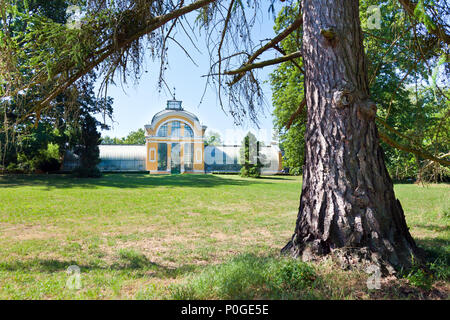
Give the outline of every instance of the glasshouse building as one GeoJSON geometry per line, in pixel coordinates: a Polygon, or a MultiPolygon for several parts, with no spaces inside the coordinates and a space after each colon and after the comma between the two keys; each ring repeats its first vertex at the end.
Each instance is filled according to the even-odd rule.
{"type": "MultiPolygon", "coordinates": [[[[181,101],[169,100],[165,109],[155,114],[150,124],[145,125],[146,139],[146,145],[99,145],[101,161],[98,166],[101,171],[146,171],[152,174],[188,173],[230,173],[239,172],[241,166],[240,161],[241,145],[205,146],[204,137],[206,126],[201,124],[198,118],[194,114],[183,109],[181,101]]],[[[274,174],[281,171],[281,153],[277,143],[273,142],[270,146],[259,146],[259,156],[263,165],[262,174],[274,174]]],[[[64,158],[63,170],[71,170],[78,166],[78,157],[69,151],[64,158]]]]}

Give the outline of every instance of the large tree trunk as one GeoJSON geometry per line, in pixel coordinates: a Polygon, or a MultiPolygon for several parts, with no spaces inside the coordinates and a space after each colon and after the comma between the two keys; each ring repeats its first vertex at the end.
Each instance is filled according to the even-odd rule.
{"type": "Polygon", "coordinates": [[[308,114],[305,162],[303,176],[303,185],[298,216],[294,236],[283,250],[306,260],[332,252],[347,252],[348,264],[356,255],[363,260],[372,261],[383,267],[383,271],[393,273],[395,269],[410,266],[412,256],[416,256],[417,248],[408,230],[400,202],[395,198],[392,182],[386,169],[375,122],[376,106],[370,101],[362,34],[360,26],[358,0],[303,0],[303,55],[305,70],[305,85],[308,114]]]}

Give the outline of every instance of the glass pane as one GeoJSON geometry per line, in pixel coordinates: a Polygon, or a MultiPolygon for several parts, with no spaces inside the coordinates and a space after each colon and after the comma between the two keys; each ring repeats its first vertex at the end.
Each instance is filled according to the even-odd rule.
{"type": "Polygon", "coordinates": [[[185,137],[189,137],[193,138],[194,134],[193,135],[193,131],[189,125],[185,124],[184,127],[184,135],[185,137]]]}
{"type": "Polygon", "coordinates": [[[167,144],[165,143],[158,143],[158,171],[166,171],[167,169],[167,144]]]}
{"type": "Polygon", "coordinates": [[[171,125],[171,136],[174,137],[180,137],[180,122],[178,121],[173,121],[171,125]]]}
{"type": "Polygon", "coordinates": [[[193,155],[194,147],[193,143],[185,143],[184,146],[184,167],[185,171],[192,171],[193,169],[193,155]]]}
{"type": "Polygon", "coordinates": [[[160,127],[158,131],[157,136],[162,137],[167,137],[168,129],[168,128],[167,124],[164,124],[164,125],[160,127]]]}
{"type": "Polygon", "coordinates": [[[178,143],[172,143],[171,152],[171,172],[172,174],[176,174],[180,173],[180,163],[181,165],[180,156],[180,144],[178,143]]]}

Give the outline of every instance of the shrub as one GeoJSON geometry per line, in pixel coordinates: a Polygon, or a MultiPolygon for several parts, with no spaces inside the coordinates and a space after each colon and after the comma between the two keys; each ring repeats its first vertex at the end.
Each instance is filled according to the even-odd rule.
{"type": "Polygon", "coordinates": [[[54,158],[47,158],[49,159],[44,159],[38,162],[37,167],[39,169],[44,172],[48,173],[49,172],[54,172],[59,170],[60,168],[60,163],[61,162],[54,158]]]}
{"type": "Polygon", "coordinates": [[[294,168],[290,168],[289,173],[290,174],[296,176],[301,175],[302,173],[302,167],[292,167],[294,168]]]}
{"type": "Polygon", "coordinates": [[[10,163],[6,168],[6,172],[10,174],[20,174],[28,172],[26,171],[25,171],[23,167],[18,165],[19,164],[14,163],[10,163]]]}
{"type": "Polygon", "coordinates": [[[96,167],[92,168],[76,167],[72,172],[72,173],[75,177],[82,178],[98,178],[102,176],[102,174],[100,170],[96,167]]]}
{"type": "Polygon", "coordinates": [[[406,277],[406,278],[411,285],[425,290],[430,290],[434,281],[433,276],[433,275],[420,268],[413,268],[406,277]]]}
{"type": "Polygon", "coordinates": [[[260,177],[261,173],[261,169],[263,166],[261,161],[263,157],[260,153],[260,143],[253,134],[249,132],[244,139],[242,147],[240,150],[240,158],[242,165],[240,172],[241,177],[251,177],[255,178],[260,177]]]}
{"type": "Polygon", "coordinates": [[[292,259],[284,259],[279,263],[273,266],[271,271],[271,275],[273,279],[273,282],[277,284],[280,288],[284,289],[293,290],[301,290],[311,286],[314,282],[316,280],[317,276],[314,270],[310,265],[300,261],[292,259]]]}
{"type": "Polygon", "coordinates": [[[440,280],[449,281],[450,277],[450,270],[448,262],[443,258],[438,258],[433,262],[429,264],[430,271],[432,272],[434,277],[436,280],[440,280]]]}
{"type": "Polygon", "coordinates": [[[246,167],[242,167],[240,171],[240,175],[243,177],[251,177],[255,178],[260,177],[261,174],[260,169],[261,168],[256,165],[252,165],[247,168],[246,167]]]}
{"type": "Polygon", "coordinates": [[[403,273],[403,277],[408,280],[408,281],[412,286],[426,290],[430,290],[433,284],[434,280],[433,274],[428,270],[424,269],[426,266],[417,261],[413,259],[411,268],[403,273]]]}

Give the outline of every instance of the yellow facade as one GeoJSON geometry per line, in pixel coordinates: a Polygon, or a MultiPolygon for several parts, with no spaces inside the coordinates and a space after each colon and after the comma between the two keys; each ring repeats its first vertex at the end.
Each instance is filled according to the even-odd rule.
{"type": "Polygon", "coordinates": [[[155,115],[150,125],[145,126],[146,134],[146,169],[152,174],[185,173],[205,173],[204,158],[204,144],[203,137],[207,127],[200,125],[197,117],[189,112],[182,110],[180,101],[172,100],[168,102],[168,107],[155,115]],[[190,152],[188,148],[194,149],[190,152]]]}

